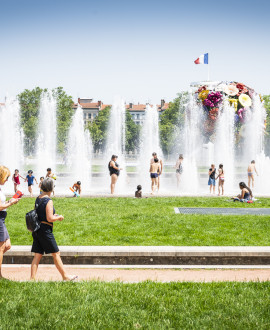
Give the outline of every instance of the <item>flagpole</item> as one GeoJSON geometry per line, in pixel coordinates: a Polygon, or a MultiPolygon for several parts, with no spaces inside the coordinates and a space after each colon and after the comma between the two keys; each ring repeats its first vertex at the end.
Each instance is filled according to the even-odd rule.
{"type": "Polygon", "coordinates": [[[210,70],[209,57],[208,59],[208,65],[207,63],[208,67],[208,81],[210,81],[210,70]]]}

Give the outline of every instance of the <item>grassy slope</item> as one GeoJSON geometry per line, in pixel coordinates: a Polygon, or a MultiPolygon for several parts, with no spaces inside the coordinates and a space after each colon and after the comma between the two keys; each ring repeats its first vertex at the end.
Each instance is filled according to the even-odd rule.
{"type": "Polygon", "coordinates": [[[7,329],[92,329],[131,329],[135,328],[154,329],[178,329],[183,328],[206,329],[270,329],[270,283],[183,283],[168,283],[164,284],[151,282],[146,282],[135,284],[93,282],[71,283],[19,283],[0,281],[0,288],[1,292],[0,299],[1,310],[0,315],[0,329],[7,329]]]}
{"type": "MultiPolygon", "coordinates": [[[[57,213],[65,215],[65,220],[61,223],[56,223],[54,231],[58,245],[186,245],[190,246],[195,245],[201,246],[218,245],[270,245],[270,239],[269,233],[270,227],[270,218],[266,216],[236,216],[182,215],[174,213],[174,207],[180,206],[223,207],[270,207],[270,199],[261,199],[261,204],[250,205],[230,202],[225,198],[151,198],[145,199],[121,198],[55,198],[54,202],[57,213]]],[[[26,230],[24,214],[33,208],[34,199],[24,198],[19,203],[8,210],[7,225],[11,238],[12,243],[18,245],[32,244],[31,234],[26,230]]]]}

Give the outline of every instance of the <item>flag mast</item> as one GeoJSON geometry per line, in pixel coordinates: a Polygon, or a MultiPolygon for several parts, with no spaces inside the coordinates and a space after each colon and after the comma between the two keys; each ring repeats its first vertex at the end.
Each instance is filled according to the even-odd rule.
{"type": "Polygon", "coordinates": [[[208,52],[208,57],[207,55],[208,59],[207,57],[208,63],[207,62],[208,67],[208,81],[210,81],[210,71],[209,58],[209,54],[208,52]]]}

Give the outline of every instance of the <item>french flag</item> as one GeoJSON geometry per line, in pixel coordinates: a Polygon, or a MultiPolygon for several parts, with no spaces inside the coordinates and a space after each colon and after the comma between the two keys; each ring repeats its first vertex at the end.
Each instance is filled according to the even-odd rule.
{"type": "Polygon", "coordinates": [[[208,64],[208,53],[201,55],[193,62],[196,64],[208,64]]]}

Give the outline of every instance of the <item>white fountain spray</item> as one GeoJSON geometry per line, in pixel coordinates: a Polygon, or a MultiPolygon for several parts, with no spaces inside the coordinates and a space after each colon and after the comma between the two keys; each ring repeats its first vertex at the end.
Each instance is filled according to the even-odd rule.
{"type": "Polygon", "coordinates": [[[72,176],[72,180],[71,184],[77,181],[81,181],[82,187],[82,192],[89,192],[91,181],[91,164],[92,146],[92,142],[90,136],[89,131],[84,129],[83,111],[79,103],[76,111],[73,116],[68,138],[68,149],[67,162],[69,170],[72,176]]]}
{"type": "Polygon", "coordinates": [[[37,149],[36,156],[37,154],[37,175],[43,175],[43,177],[46,172],[46,170],[49,166],[55,174],[56,170],[56,143],[57,129],[56,131],[57,124],[56,119],[57,101],[53,96],[52,92],[44,92],[41,97],[39,113],[39,119],[38,136],[36,149],[37,149]]]}
{"type": "Polygon", "coordinates": [[[217,124],[216,131],[216,135],[214,147],[215,147],[215,163],[218,173],[218,165],[223,163],[224,174],[225,180],[224,187],[225,193],[233,193],[235,189],[234,182],[235,171],[234,158],[235,148],[234,150],[235,142],[235,129],[234,125],[235,111],[234,107],[231,106],[226,98],[220,108],[220,113],[217,124]]]}
{"type": "Polygon", "coordinates": [[[260,99],[260,97],[257,93],[252,99],[252,107],[247,110],[247,118],[245,127],[244,132],[244,164],[246,169],[252,160],[255,160],[256,164],[255,165],[257,169],[259,175],[258,178],[254,172],[255,184],[254,193],[265,195],[270,195],[270,161],[269,157],[266,157],[264,151],[264,141],[265,129],[264,125],[266,118],[266,111],[263,104],[260,99]]]}
{"type": "Polygon", "coordinates": [[[203,140],[201,130],[201,125],[203,116],[203,112],[201,107],[197,104],[195,99],[190,90],[189,95],[189,100],[186,106],[185,115],[185,123],[183,132],[184,150],[183,173],[181,177],[180,188],[182,192],[189,193],[198,193],[199,184],[197,162],[200,158],[200,153],[202,149],[202,142],[203,140]]]}
{"type": "Polygon", "coordinates": [[[16,168],[20,169],[23,159],[23,136],[22,131],[20,127],[20,106],[18,100],[7,97],[5,101],[5,105],[0,106],[0,142],[0,164],[9,167],[12,172],[16,168]]]}
{"type": "MultiPolygon", "coordinates": [[[[125,144],[126,136],[125,132],[126,128],[126,112],[124,100],[118,97],[114,101],[110,113],[108,133],[106,145],[106,157],[108,164],[113,154],[118,156],[117,162],[122,169],[117,183],[115,191],[119,193],[123,193],[126,191],[127,177],[125,159],[125,144]]],[[[108,167],[106,170],[108,174],[108,167]]]]}
{"type": "Polygon", "coordinates": [[[159,116],[156,105],[150,106],[152,105],[147,104],[145,114],[144,120],[141,133],[140,144],[140,152],[139,163],[137,167],[139,171],[139,181],[145,191],[151,190],[151,186],[149,170],[150,166],[150,160],[152,157],[152,153],[156,151],[158,158],[162,158],[162,152],[160,147],[159,132],[159,116]]]}

